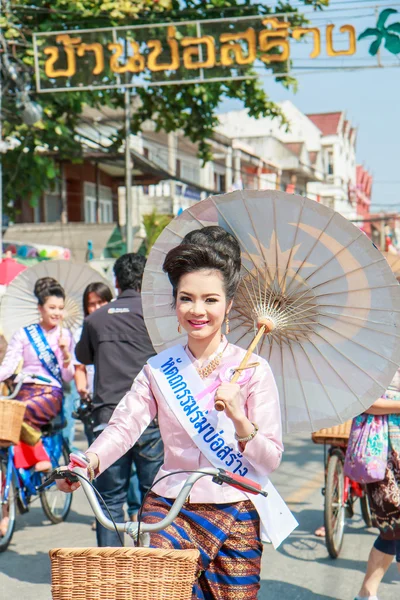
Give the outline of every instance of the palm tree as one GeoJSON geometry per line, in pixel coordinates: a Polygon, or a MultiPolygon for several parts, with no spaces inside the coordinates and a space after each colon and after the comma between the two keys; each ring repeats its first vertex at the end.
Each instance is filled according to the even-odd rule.
{"type": "Polygon", "coordinates": [[[152,213],[143,216],[143,222],[146,233],[146,237],[142,249],[148,257],[150,250],[160,234],[173,218],[173,215],[165,214],[158,214],[155,208],[152,213]]]}
{"type": "Polygon", "coordinates": [[[385,24],[389,16],[398,12],[397,10],[389,8],[382,11],[379,16],[377,23],[376,28],[368,28],[358,36],[358,40],[359,40],[369,37],[376,37],[375,41],[372,42],[369,49],[369,53],[374,57],[377,53],[383,40],[385,41],[384,47],[392,54],[400,54],[400,23],[394,23],[386,27],[385,24]]]}

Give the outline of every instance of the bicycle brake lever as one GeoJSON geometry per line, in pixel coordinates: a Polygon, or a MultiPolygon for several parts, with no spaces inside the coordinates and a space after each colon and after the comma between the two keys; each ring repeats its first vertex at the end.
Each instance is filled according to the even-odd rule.
{"type": "Polygon", "coordinates": [[[38,491],[41,492],[43,491],[56,480],[66,479],[71,484],[79,481],[78,477],[70,471],[66,470],[62,470],[59,468],[53,471],[49,477],[40,484],[37,488],[38,491]]]}

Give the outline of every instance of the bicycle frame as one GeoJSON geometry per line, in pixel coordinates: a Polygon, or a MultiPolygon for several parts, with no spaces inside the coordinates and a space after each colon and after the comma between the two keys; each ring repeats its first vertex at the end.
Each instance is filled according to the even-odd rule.
{"type": "MultiPolygon", "coordinates": [[[[37,489],[42,482],[42,475],[32,469],[16,468],[14,458],[14,449],[12,446],[6,449],[0,449],[0,456],[7,464],[6,479],[5,483],[4,500],[8,500],[11,482],[13,481],[24,509],[28,510],[29,498],[38,494],[37,489]]],[[[43,444],[50,458],[53,468],[58,467],[58,460],[61,454],[63,444],[68,442],[59,431],[51,435],[42,438],[43,444]]]]}
{"type": "Polygon", "coordinates": [[[356,497],[361,498],[364,496],[365,492],[361,484],[358,483],[346,476],[345,475],[344,492],[344,502],[347,503],[349,499],[350,494],[356,497]]]}

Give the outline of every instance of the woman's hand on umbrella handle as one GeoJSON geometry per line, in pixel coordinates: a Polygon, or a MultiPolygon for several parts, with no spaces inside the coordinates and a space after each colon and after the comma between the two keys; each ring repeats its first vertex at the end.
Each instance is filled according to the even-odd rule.
{"type": "Polygon", "coordinates": [[[224,410],[229,418],[234,419],[240,418],[243,414],[243,410],[241,406],[240,395],[240,385],[229,382],[223,382],[216,391],[215,396],[215,406],[216,410],[224,410]],[[221,404],[224,407],[220,408],[221,404]]]}

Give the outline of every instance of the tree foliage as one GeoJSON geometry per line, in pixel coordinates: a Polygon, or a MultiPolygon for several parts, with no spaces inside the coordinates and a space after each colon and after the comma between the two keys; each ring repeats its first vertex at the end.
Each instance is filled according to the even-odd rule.
{"type": "MultiPolygon", "coordinates": [[[[4,190],[5,206],[10,205],[18,197],[35,203],[43,192],[52,187],[58,175],[58,164],[64,160],[80,161],[82,156],[81,145],[75,134],[85,105],[95,107],[106,106],[116,108],[123,106],[123,94],[118,90],[40,94],[35,94],[34,83],[32,36],[33,32],[41,32],[159,22],[279,13],[294,13],[287,17],[293,26],[307,23],[304,16],[287,1],[281,0],[270,7],[247,0],[20,0],[15,4],[0,0],[3,10],[0,18],[3,52],[2,78],[3,90],[2,114],[3,120],[3,138],[19,142],[3,156],[4,190]],[[30,99],[42,105],[43,118],[33,125],[25,125],[22,118],[23,103],[20,95],[28,91],[30,99]],[[18,74],[17,81],[10,77],[10,67],[18,74]]],[[[199,143],[199,154],[205,160],[210,158],[207,141],[217,124],[216,110],[224,98],[238,98],[254,117],[269,116],[284,119],[278,107],[268,96],[258,79],[249,79],[240,81],[145,88],[138,89],[137,94],[141,101],[132,118],[132,131],[137,133],[146,119],[154,120],[158,130],[173,131],[179,129],[194,142],[199,143]]],[[[287,87],[296,86],[296,81],[279,73],[280,67],[266,65],[265,69],[273,69],[278,80],[287,87]]],[[[304,4],[321,10],[330,0],[301,0],[304,4]]],[[[124,133],[122,129],[113,141],[112,150],[118,150],[123,143],[124,133]]],[[[255,73],[249,68],[249,75],[255,73]]]]}
{"type": "Polygon", "coordinates": [[[151,249],[155,242],[166,226],[170,223],[173,218],[173,215],[164,214],[160,214],[154,209],[151,213],[143,216],[143,224],[145,229],[146,235],[143,244],[144,245],[143,249],[146,256],[149,254],[151,249]]]}

